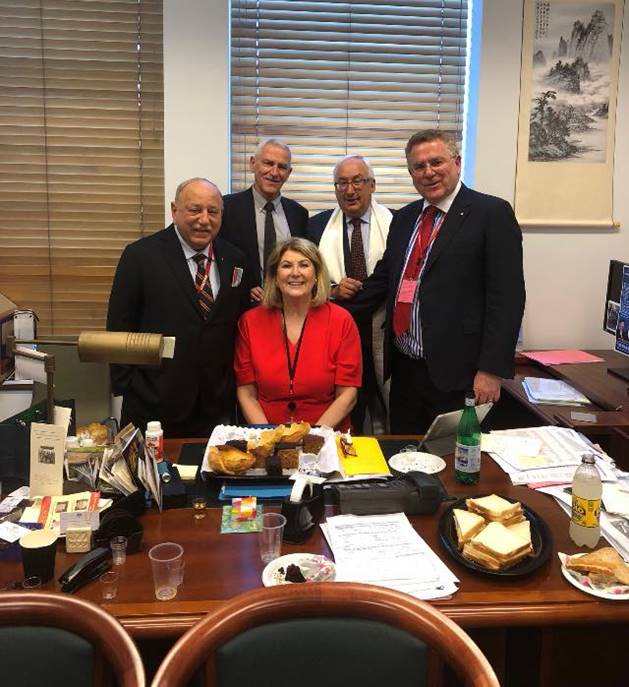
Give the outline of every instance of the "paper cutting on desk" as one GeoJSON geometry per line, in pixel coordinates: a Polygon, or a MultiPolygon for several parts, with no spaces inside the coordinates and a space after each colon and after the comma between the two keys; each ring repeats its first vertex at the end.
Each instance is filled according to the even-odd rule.
{"type": "Polygon", "coordinates": [[[341,515],[328,518],[326,523],[321,526],[334,555],[336,566],[336,580],[351,581],[383,586],[405,592],[422,599],[442,598],[456,593],[458,580],[413,528],[405,514],[400,513],[389,515],[362,516],[341,515]]]}
{"type": "Polygon", "coordinates": [[[603,362],[605,361],[601,358],[580,350],[574,349],[563,349],[561,350],[538,351],[522,352],[523,355],[545,366],[564,364],[587,363],[603,362]]]}

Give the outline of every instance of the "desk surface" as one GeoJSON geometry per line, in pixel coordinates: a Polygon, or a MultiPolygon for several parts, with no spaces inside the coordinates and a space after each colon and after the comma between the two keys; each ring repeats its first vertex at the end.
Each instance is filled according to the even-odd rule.
{"type": "MultiPolygon", "coordinates": [[[[204,520],[196,521],[190,508],[162,512],[148,512],[143,516],[144,542],[142,552],[127,557],[127,563],[120,569],[121,577],[117,600],[102,605],[136,637],[172,637],[183,633],[205,614],[227,599],[247,590],[261,586],[262,563],[258,554],[256,534],[219,534],[220,509],[209,509],[204,520]],[[153,544],[173,540],[183,545],[186,565],[184,584],[175,600],[164,602],[154,600],[151,572],[147,551],[153,544]]],[[[410,519],[421,535],[461,581],[460,590],[452,598],[433,602],[436,606],[464,627],[556,625],[581,621],[608,623],[628,622],[629,618],[629,603],[610,602],[587,595],[570,586],[562,577],[556,551],[572,553],[577,550],[568,538],[568,519],[551,498],[523,487],[512,487],[503,471],[486,455],[483,460],[480,486],[472,487],[454,484],[452,458],[441,476],[449,492],[457,496],[494,492],[517,499],[529,505],[546,521],[554,536],[553,553],[549,562],[530,576],[515,580],[501,580],[472,573],[452,560],[438,542],[437,523],[444,506],[433,516],[417,516],[410,519]]],[[[331,554],[318,528],[305,545],[283,545],[283,553],[302,551],[331,554]]],[[[21,562],[2,562],[0,566],[0,584],[21,577],[21,562]]],[[[56,578],[78,557],[66,554],[60,543],[56,561],[56,578]]],[[[100,585],[94,581],[79,591],[78,596],[100,603],[100,585]]],[[[171,456],[182,442],[167,441],[166,450],[171,456]]],[[[56,590],[56,581],[45,586],[56,590]]]]}

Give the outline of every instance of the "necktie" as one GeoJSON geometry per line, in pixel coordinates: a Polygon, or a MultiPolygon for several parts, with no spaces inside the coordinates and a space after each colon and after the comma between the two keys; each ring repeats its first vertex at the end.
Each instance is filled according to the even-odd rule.
{"type": "Polygon", "coordinates": [[[208,267],[205,266],[206,256],[202,253],[196,253],[193,257],[197,264],[197,272],[195,276],[195,283],[198,296],[198,302],[204,318],[206,318],[214,301],[209,275],[212,256],[212,250],[210,246],[208,257],[208,267]]]}
{"type": "Polygon", "coordinates": [[[264,275],[268,259],[276,243],[276,234],[273,216],[274,204],[269,200],[264,207],[266,213],[264,229],[263,260],[262,271],[264,275]]]}
{"type": "Polygon", "coordinates": [[[367,277],[367,273],[366,262],[362,238],[361,223],[361,218],[352,218],[353,231],[352,232],[350,248],[350,259],[352,272],[351,277],[360,281],[364,281],[367,277]]]}
{"type": "Polygon", "coordinates": [[[404,302],[400,300],[401,291],[405,280],[417,281],[424,256],[428,247],[433,227],[434,218],[437,210],[436,206],[430,205],[424,210],[421,218],[419,230],[417,233],[416,240],[406,265],[403,275],[394,309],[393,324],[394,332],[397,338],[409,329],[412,306],[412,302],[404,302]]]}

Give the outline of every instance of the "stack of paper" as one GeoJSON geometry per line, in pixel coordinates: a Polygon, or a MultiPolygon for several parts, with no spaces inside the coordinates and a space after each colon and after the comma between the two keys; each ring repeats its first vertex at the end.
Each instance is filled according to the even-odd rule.
{"type": "Polygon", "coordinates": [[[326,523],[321,526],[333,553],[336,565],[336,580],[378,585],[404,592],[422,599],[435,599],[449,596],[456,592],[458,580],[413,528],[405,514],[400,513],[389,515],[367,516],[341,515],[328,518],[326,523]]]}
{"type": "Polygon", "coordinates": [[[590,403],[589,399],[584,395],[565,382],[555,379],[529,377],[525,377],[522,382],[523,388],[527,396],[528,401],[533,404],[569,405],[574,406],[585,405],[590,403]]]}
{"type": "Polygon", "coordinates": [[[617,478],[612,459],[576,431],[568,428],[552,426],[496,431],[488,435],[483,434],[481,446],[509,476],[514,485],[524,484],[535,485],[553,483],[571,483],[576,468],[581,462],[584,452],[596,455],[596,464],[603,481],[616,482],[617,478]]]}

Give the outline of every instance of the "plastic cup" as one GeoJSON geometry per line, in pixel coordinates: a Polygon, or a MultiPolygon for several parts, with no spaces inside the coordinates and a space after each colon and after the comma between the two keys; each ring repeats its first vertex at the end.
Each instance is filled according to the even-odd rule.
{"type": "Polygon", "coordinates": [[[283,532],[286,522],[286,518],[282,515],[278,513],[263,513],[261,520],[261,529],[259,533],[258,538],[261,559],[264,563],[268,563],[276,558],[280,557],[283,532]]]}
{"type": "Polygon", "coordinates": [[[26,533],[19,541],[22,557],[24,573],[25,578],[36,576],[40,578],[42,583],[48,582],[54,575],[57,534],[53,530],[41,529],[26,533]]]}
{"type": "Polygon", "coordinates": [[[100,578],[102,600],[109,600],[114,599],[117,595],[118,588],[119,572],[110,571],[105,573],[100,578]]]}
{"type": "Polygon", "coordinates": [[[170,542],[165,542],[154,546],[149,550],[148,554],[151,564],[153,576],[155,596],[159,600],[169,600],[175,598],[177,594],[177,585],[174,580],[174,576],[171,572],[173,566],[183,560],[183,547],[178,544],[170,542]]]}
{"type": "Polygon", "coordinates": [[[123,536],[115,536],[110,541],[110,545],[112,553],[113,564],[116,566],[124,564],[126,560],[127,538],[123,536]]]}
{"type": "Polygon", "coordinates": [[[205,497],[196,497],[192,499],[192,506],[195,520],[199,520],[204,518],[206,514],[206,510],[207,502],[205,497]]]}
{"type": "Polygon", "coordinates": [[[179,559],[179,560],[169,564],[169,572],[171,576],[171,581],[176,587],[180,587],[183,583],[185,567],[185,562],[183,558],[179,559]]]}

